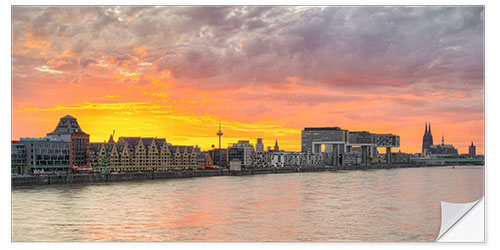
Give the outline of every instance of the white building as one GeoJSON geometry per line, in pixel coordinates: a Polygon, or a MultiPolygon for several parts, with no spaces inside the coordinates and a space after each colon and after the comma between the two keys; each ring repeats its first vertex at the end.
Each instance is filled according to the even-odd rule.
{"type": "Polygon", "coordinates": [[[288,167],[311,166],[324,166],[323,156],[321,153],[315,154],[307,152],[308,153],[298,152],[290,152],[282,151],[278,152],[272,151],[268,153],[270,153],[270,167],[288,167]]]}
{"type": "Polygon", "coordinates": [[[271,156],[270,158],[271,162],[270,163],[271,167],[284,167],[285,165],[285,153],[283,152],[271,152],[271,156]]]}
{"type": "Polygon", "coordinates": [[[230,170],[239,171],[241,170],[241,161],[237,159],[233,159],[232,161],[231,159],[229,166],[230,166],[230,170]]]}

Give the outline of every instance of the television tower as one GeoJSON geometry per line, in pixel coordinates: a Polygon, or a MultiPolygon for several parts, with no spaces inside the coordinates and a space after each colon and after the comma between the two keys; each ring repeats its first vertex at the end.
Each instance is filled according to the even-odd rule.
{"type": "Polygon", "coordinates": [[[217,135],[219,138],[219,149],[221,149],[221,137],[223,134],[221,130],[221,125],[219,121],[219,130],[217,134],[217,135]]]}

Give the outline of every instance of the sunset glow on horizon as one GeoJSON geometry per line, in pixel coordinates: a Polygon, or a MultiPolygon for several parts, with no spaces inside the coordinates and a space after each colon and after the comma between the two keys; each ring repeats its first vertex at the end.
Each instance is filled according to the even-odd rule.
{"type": "Polygon", "coordinates": [[[222,125],[222,147],[243,139],[255,144],[257,138],[263,138],[265,147],[274,145],[277,139],[281,150],[301,151],[301,130],[305,127],[336,126],[353,131],[369,131],[375,133],[392,133],[400,136],[401,147],[393,149],[408,153],[421,152],[425,123],[430,121],[435,144],[440,144],[443,134],[446,144],[453,144],[460,153],[467,153],[471,140],[477,146],[477,154],[484,154],[484,6],[454,7],[243,7],[114,7],[32,7],[13,6],[12,11],[12,140],[22,137],[42,137],[54,130],[60,118],[68,114],[76,118],[83,131],[89,134],[91,142],[104,142],[116,130],[115,138],[122,136],[162,137],[174,145],[198,145],[205,151],[218,144],[217,130],[220,121],[222,125]]]}

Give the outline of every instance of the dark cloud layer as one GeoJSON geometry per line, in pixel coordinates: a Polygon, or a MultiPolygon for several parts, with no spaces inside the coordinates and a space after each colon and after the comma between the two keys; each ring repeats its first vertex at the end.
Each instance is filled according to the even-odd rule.
{"type": "Polygon", "coordinates": [[[28,30],[34,37],[52,40],[52,49],[61,54],[67,50],[76,56],[81,56],[80,65],[85,68],[96,53],[105,53],[118,58],[126,56],[135,47],[145,47],[148,51],[148,59],[161,70],[171,70],[173,76],[204,88],[230,87],[235,84],[283,84],[288,77],[298,77],[304,82],[311,81],[334,87],[367,86],[404,86],[425,82],[448,85],[481,87],[483,82],[483,63],[484,7],[464,7],[235,7],[44,7],[13,7],[13,39],[21,39],[28,30]]]}
{"type": "MultiPolygon", "coordinates": [[[[192,121],[193,117],[206,119],[233,121],[239,124],[250,123],[248,127],[255,128],[257,123],[282,126],[289,132],[305,126],[344,126],[352,128],[385,131],[401,134],[402,141],[413,140],[411,147],[419,150],[421,141],[415,137],[416,125],[428,121],[454,131],[461,145],[472,138],[482,142],[484,111],[484,6],[478,6],[361,7],[239,6],[207,7],[101,6],[13,6],[12,11],[12,81],[15,128],[27,117],[21,109],[53,106],[53,112],[66,112],[65,107],[72,107],[104,97],[115,105],[126,103],[147,103],[158,112],[170,112],[159,124],[170,124],[173,120],[192,121]]],[[[86,117],[93,121],[92,108],[97,108],[98,113],[117,114],[107,105],[85,105],[90,110],[86,117]]],[[[118,118],[138,119],[127,104],[118,118]]],[[[46,119],[46,112],[32,113],[46,119]]],[[[152,124],[148,113],[148,121],[139,124],[152,124]]],[[[185,129],[199,129],[188,124],[185,129]]],[[[167,126],[158,131],[170,131],[167,126]]]]}

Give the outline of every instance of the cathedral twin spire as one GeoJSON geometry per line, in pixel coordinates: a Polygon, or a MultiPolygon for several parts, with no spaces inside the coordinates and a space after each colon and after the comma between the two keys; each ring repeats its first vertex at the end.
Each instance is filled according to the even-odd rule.
{"type": "Polygon", "coordinates": [[[431,145],[433,145],[433,139],[431,131],[431,126],[430,121],[428,125],[426,121],[425,126],[425,132],[423,138],[422,148],[422,152],[423,154],[426,149],[427,151],[429,150],[431,145]]]}
{"type": "Polygon", "coordinates": [[[427,133],[431,134],[431,128],[430,121],[428,126],[427,127],[427,123],[426,121],[425,128],[425,134],[427,134],[427,133]]]}

